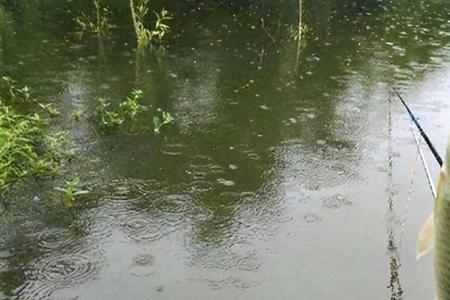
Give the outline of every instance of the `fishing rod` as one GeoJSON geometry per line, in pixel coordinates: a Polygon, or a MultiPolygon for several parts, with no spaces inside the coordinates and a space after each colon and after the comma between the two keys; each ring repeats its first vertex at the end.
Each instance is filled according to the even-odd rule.
{"type": "Polygon", "coordinates": [[[393,90],[400,100],[408,112],[412,120],[416,126],[418,128],[421,135],[424,139],[439,165],[442,167],[443,163],[443,161],[439,154],[430,140],[420,125],[417,119],[412,112],[398,91],[393,87],[392,88],[393,90]]]}
{"type": "Polygon", "coordinates": [[[411,128],[412,133],[414,137],[418,150],[422,163],[423,167],[424,167],[427,179],[432,193],[434,198],[436,198],[436,194],[437,195],[435,186],[433,182],[429,168],[424,156],[421,145],[420,144],[419,138],[415,132],[413,128],[411,128]]]}

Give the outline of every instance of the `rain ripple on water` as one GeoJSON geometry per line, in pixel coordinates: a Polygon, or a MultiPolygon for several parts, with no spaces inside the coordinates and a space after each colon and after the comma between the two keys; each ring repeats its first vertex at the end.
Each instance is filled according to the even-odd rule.
{"type": "Polygon", "coordinates": [[[58,256],[48,256],[43,258],[31,266],[31,270],[27,275],[29,280],[16,290],[19,299],[47,299],[55,292],[60,289],[79,285],[95,278],[99,271],[101,262],[91,257],[79,254],[65,254],[58,256]]]}
{"type": "Polygon", "coordinates": [[[53,250],[70,244],[73,240],[72,234],[69,230],[65,229],[53,228],[48,228],[41,231],[38,235],[39,246],[44,249],[53,250]]]}

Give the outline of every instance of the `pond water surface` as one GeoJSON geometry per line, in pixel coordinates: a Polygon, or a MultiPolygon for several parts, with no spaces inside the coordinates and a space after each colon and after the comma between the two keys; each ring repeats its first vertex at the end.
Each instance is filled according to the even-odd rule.
{"type": "MultiPolygon", "coordinates": [[[[70,131],[76,156],[55,179],[29,181],[0,196],[0,299],[375,299],[434,299],[432,255],[415,261],[416,234],[432,209],[433,202],[412,136],[410,119],[390,88],[395,86],[403,95],[442,154],[450,127],[450,6],[448,1],[384,1],[304,0],[306,32],[299,55],[297,42],[288,36],[288,26],[296,26],[297,1],[166,1],[164,5],[175,16],[164,50],[150,51],[143,57],[136,54],[126,1],[108,1],[117,28],[107,37],[78,36],[72,20],[78,12],[91,8],[89,1],[9,1],[0,15],[1,31],[0,72],[30,87],[41,101],[54,104],[62,113],[54,127],[70,131]],[[159,136],[144,130],[102,132],[94,115],[96,97],[103,97],[114,102],[125,98],[134,87],[144,91],[143,103],[151,107],[140,120],[142,126],[150,125],[158,107],[170,112],[177,122],[164,128],[159,136]],[[73,176],[80,176],[83,186],[91,191],[86,205],[68,211],[51,204],[52,189],[73,176]],[[75,111],[81,112],[80,122],[73,122],[70,116],[75,111]],[[415,163],[417,174],[412,176],[415,163]]],[[[431,156],[426,154],[434,176],[439,171],[431,156]]]]}

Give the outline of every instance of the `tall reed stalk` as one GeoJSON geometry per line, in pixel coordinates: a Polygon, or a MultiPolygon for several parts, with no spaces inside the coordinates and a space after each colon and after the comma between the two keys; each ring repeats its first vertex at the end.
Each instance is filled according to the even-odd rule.
{"type": "Polygon", "coordinates": [[[133,24],[134,27],[137,40],[139,39],[139,29],[138,25],[136,12],[135,9],[135,5],[133,0],[129,0],[130,9],[132,18],[133,24]]]}

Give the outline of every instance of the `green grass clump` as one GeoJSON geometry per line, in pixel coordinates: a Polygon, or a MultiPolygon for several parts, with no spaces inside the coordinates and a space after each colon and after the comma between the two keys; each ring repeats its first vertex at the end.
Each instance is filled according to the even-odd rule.
{"type": "Polygon", "coordinates": [[[7,105],[0,99],[0,191],[6,188],[11,184],[23,179],[28,176],[43,176],[59,173],[62,160],[67,156],[68,152],[66,150],[68,143],[67,133],[61,132],[54,134],[50,133],[48,121],[36,113],[31,115],[17,112],[11,107],[7,105]]]}
{"type": "Polygon", "coordinates": [[[133,90],[129,96],[116,107],[111,107],[111,104],[107,102],[104,98],[99,98],[97,101],[96,111],[99,118],[102,126],[106,128],[112,128],[117,127],[127,122],[131,122],[136,120],[138,113],[144,110],[144,107],[139,103],[142,98],[143,94],[142,90],[133,90]]]}
{"type": "MultiPolygon", "coordinates": [[[[141,120],[139,116],[143,111],[147,111],[149,107],[141,105],[140,102],[143,96],[143,91],[134,89],[126,99],[115,106],[112,105],[103,98],[98,98],[96,108],[96,114],[103,129],[110,129],[125,128],[132,131],[136,129],[136,125],[139,126],[138,119],[141,120]]],[[[160,134],[161,128],[171,123],[175,123],[175,120],[169,112],[166,112],[158,108],[157,111],[157,115],[153,117],[153,130],[154,134],[160,134]]],[[[148,125],[140,126],[141,131],[152,130],[148,125]]]]}

